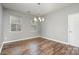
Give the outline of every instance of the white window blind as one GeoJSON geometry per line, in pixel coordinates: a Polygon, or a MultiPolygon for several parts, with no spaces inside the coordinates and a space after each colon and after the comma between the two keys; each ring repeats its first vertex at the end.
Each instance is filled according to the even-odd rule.
{"type": "Polygon", "coordinates": [[[11,32],[14,31],[21,31],[21,23],[22,17],[13,15],[10,15],[10,24],[11,28],[10,26],[11,32]]]}

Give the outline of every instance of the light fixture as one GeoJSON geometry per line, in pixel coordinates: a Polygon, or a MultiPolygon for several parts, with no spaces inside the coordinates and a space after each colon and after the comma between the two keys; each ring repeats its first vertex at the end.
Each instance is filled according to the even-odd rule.
{"type": "Polygon", "coordinates": [[[38,19],[41,23],[42,18],[41,20],[41,17],[38,17],[38,19]]]}
{"type": "Polygon", "coordinates": [[[36,17],[34,17],[34,21],[37,22],[38,21],[36,17]]]}
{"type": "MultiPolygon", "coordinates": [[[[44,17],[40,16],[34,16],[33,22],[35,23],[36,22],[44,22],[45,21],[44,17]]],[[[39,5],[39,8],[41,4],[39,3],[36,4],[39,5]]],[[[39,15],[40,15],[40,14],[39,13],[39,15]]]]}
{"type": "Polygon", "coordinates": [[[41,16],[37,17],[34,17],[34,22],[44,22],[45,21],[44,17],[39,17],[41,16]]]}

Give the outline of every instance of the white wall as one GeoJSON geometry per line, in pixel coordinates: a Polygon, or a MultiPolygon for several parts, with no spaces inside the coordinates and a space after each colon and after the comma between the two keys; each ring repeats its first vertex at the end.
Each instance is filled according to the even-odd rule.
{"type": "Polygon", "coordinates": [[[63,8],[54,12],[50,13],[46,15],[45,16],[45,20],[46,20],[42,25],[42,36],[45,37],[58,40],[61,41],[68,42],[68,15],[70,14],[77,13],[78,12],[79,14],[79,4],[72,4],[72,5],[65,8],[63,8]]]}
{"type": "Polygon", "coordinates": [[[4,20],[4,42],[9,41],[15,40],[28,38],[37,36],[38,35],[36,31],[33,29],[32,25],[31,20],[33,20],[33,16],[28,14],[25,15],[19,12],[7,9],[4,9],[4,14],[3,12],[4,20]],[[9,16],[10,14],[22,16],[23,17],[22,22],[22,31],[20,32],[10,32],[10,21],[9,16]]]}
{"type": "MultiPolygon", "coordinates": [[[[2,45],[3,39],[2,27],[2,5],[0,3],[0,49],[2,45]]],[[[0,50],[1,52],[1,49],[0,50]]]]}
{"type": "MultiPolygon", "coordinates": [[[[79,4],[72,4],[71,6],[64,8],[61,9],[54,12],[48,13],[50,14],[45,15],[45,22],[43,23],[42,24],[40,28],[41,31],[39,31],[43,37],[45,37],[58,40],[61,41],[67,42],[68,40],[68,15],[71,14],[79,12],[79,4]]],[[[4,14],[3,12],[4,18],[3,16],[4,20],[4,32],[3,30],[4,34],[4,39],[5,41],[9,41],[21,39],[32,37],[33,37],[38,35],[38,31],[37,33],[33,28],[31,24],[31,19],[32,21],[33,17],[32,15],[27,15],[29,14],[25,15],[23,14],[12,10],[6,9],[4,9],[4,14]],[[12,14],[23,16],[22,27],[22,32],[10,32],[10,25],[9,16],[10,12],[12,14]]]]}

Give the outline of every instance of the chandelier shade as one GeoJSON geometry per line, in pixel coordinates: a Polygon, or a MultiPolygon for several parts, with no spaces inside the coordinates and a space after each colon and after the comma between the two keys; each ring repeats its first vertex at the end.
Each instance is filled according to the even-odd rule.
{"type": "Polygon", "coordinates": [[[45,21],[44,17],[34,17],[34,22],[44,22],[45,21]]]}

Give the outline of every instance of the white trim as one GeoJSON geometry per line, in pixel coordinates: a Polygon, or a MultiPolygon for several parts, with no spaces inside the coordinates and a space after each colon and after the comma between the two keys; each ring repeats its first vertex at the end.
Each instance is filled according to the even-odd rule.
{"type": "Polygon", "coordinates": [[[55,39],[45,37],[41,37],[43,38],[54,41],[64,44],[74,46],[66,42],[57,40],[55,39]]]}
{"type": "Polygon", "coordinates": [[[0,49],[0,54],[2,50],[2,48],[4,43],[3,42],[0,49]]]}
{"type": "Polygon", "coordinates": [[[72,46],[77,47],[79,48],[79,47],[69,43],[69,42],[60,41],[55,39],[45,37],[41,37],[43,38],[54,41],[64,44],[72,46]]]}
{"type": "MultiPolygon", "coordinates": [[[[41,36],[34,36],[36,37],[32,37],[20,39],[9,41],[3,42],[3,44],[8,43],[19,41],[24,40],[33,39],[31,38],[36,38],[40,37],[43,38],[54,41],[64,44],[72,46],[74,46],[74,45],[68,43],[63,41],[61,41],[54,39],[41,36]]],[[[2,46],[3,48],[3,45],[2,46]]],[[[76,47],[77,46],[75,46],[75,47],[76,47]]]]}
{"type": "Polygon", "coordinates": [[[9,43],[19,41],[24,40],[28,40],[28,39],[40,37],[41,36],[37,36],[33,37],[25,38],[15,40],[9,41],[2,42],[5,44],[5,43],[9,43]]]}

